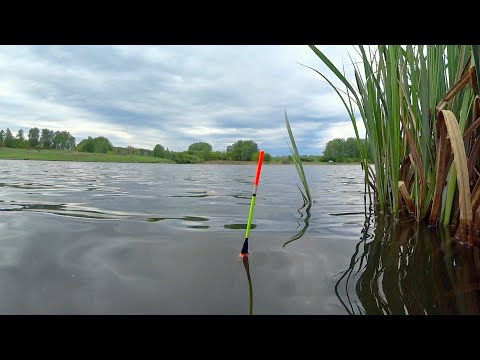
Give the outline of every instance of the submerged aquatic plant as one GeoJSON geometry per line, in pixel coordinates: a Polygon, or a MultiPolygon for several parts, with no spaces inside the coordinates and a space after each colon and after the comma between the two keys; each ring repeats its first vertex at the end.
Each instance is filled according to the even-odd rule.
{"type": "Polygon", "coordinates": [[[480,174],[475,167],[479,165],[480,149],[480,102],[478,82],[480,47],[475,45],[382,45],[371,47],[358,46],[359,63],[352,61],[354,81],[350,81],[317,47],[310,45],[311,49],[346,89],[341,89],[335,85],[323,74],[311,68],[331,85],[343,102],[354,127],[362,160],[365,184],[374,195],[374,205],[377,213],[391,213],[397,221],[402,213],[408,214],[418,220],[427,219],[430,225],[446,224],[457,226],[457,238],[473,233],[471,227],[480,232],[480,174]],[[359,112],[366,129],[366,139],[364,143],[360,140],[355,115],[359,112]],[[370,166],[367,156],[367,146],[371,155],[374,171],[370,166]]]}
{"type": "Polygon", "coordinates": [[[293,133],[291,129],[286,110],[285,111],[285,120],[288,133],[290,139],[291,145],[289,144],[290,149],[292,154],[292,158],[298,174],[303,186],[305,193],[298,187],[302,195],[305,204],[312,204],[312,199],[303,167],[301,158],[298,151],[295,141],[293,133]]]}

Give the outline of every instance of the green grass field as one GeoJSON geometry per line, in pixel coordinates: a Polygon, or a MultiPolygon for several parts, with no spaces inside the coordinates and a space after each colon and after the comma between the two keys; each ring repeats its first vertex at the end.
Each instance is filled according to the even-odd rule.
{"type": "Polygon", "coordinates": [[[72,151],[54,150],[46,150],[7,148],[2,147],[0,150],[0,159],[21,160],[32,160],[55,161],[66,161],[89,162],[108,162],[131,163],[175,163],[167,159],[146,156],[128,155],[114,155],[99,153],[89,153],[72,151]]]}

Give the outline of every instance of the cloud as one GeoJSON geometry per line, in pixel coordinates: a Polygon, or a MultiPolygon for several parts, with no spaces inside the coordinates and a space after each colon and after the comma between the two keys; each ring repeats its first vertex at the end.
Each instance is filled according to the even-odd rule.
{"type": "MultiPolygon", "coordinates": [[[[20,128],[27,130],[34,126],[56,130],[68,130],[77,138],[77,142],[88,136],[106,136],[117,146],[132,146],[150,148],[159,143],[173,150],[184,150],[194,141],[209,141],[214,149],[223,151],[227,146],[240,139],[252,139],[272,154],[288,154],[288,148],[281,133],[286,134],[283,109],[286,108],[301,153],[320,153],[331,136],[344,135],[348,129],[348,116],[336,94],[316,73],[298,64],[304,63],[328,74],[328,70],[307,46],[197,46],[1,46],[0,51],[0,66],[4,69],[0,86],[0,129],[10,128],[14,132],[20,128]]],[[[319,46],[337,65],[349,59],[346,46],[319,46]]]]}

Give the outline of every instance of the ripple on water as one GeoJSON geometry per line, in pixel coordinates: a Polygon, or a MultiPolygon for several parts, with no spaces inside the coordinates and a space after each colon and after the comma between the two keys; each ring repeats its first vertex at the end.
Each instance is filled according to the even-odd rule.
{"type": "Polygon", "coordinates": [[[51,204],[27,203],[29,204],[21,203],[18,204],[14,203],[4,204],[0,207],[0,211],[20,211],[37,212],[55,215],[80,218],[95,219],[101,220],[102,219],[118,219],[118,220],[127,218],[130,214],[119,212],[110,212],[91,207],[87,207],[76,204],[51,204]]]}
{"type": "MultiPolygon", "coordinates": [[[[16,290],[0,293],[0,312],[14,312],[19,309],[17,299],[33,299],[23,301],[23,311],[103,313],[111,311],[149,313],[245,313],[248,308],[248,288],[242,262],[238,263],[238,253],[242,245],[255,171],[255,166],[172,166],[157,164],[95,164],[18,161],[9,163],[10,172],[1,174],[0,227],[0,266],[14,268],[9,274],[9,284],[16,290]]],[[[362,172],[357,183],[354,171],[330,167],[311,167],[306,170],[315,202],[308,220],[296,185],[298,177],[293,166],[277,167],[264,167],[253,220],[250,266],[254,291],[254,312],[275,313],[318,313],[330,308],[333,294],[329,276],[345,269],[354,250],[344,239],[357,241],[360,236],[364,218],[361,212],[363,204],[362,172]],[[282,249],[283,244],[304,229],[303,235],[282,249]]],[[[1,271],[0,281],[4,285],[7,278],[6,272],[1,271]]]]}
{"type": "Polygon", "coordinates": [[[156,222],[166,220],[177,220],[192,221],[196,222],[197,221],[209,221],[209,219],[207,218],[191,216],[185,216],[181,217],[149,217],[145,219],[149,222],[156,222]]]}

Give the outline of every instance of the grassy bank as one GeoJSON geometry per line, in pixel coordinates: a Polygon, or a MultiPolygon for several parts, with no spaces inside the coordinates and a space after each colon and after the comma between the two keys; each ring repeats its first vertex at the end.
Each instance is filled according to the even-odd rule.
{"type": "Polygon", "coordinates": [[[131,163],[174,163],[171,161],[166,159],[147,156],[127,155],[115,155],[99,153],[92,153],[58,150],[45,150],[9,148],[2,148],[0,150],[0,159],[19,160],[32,160],[55,161],[67,161],[90,162],[108,162],[131,163]]]}
{"type": "MultiPolygon", "coordinates": [[[[167,159],[148,156],[128,155],[117,155],[98,153],[92,153],[58,150],[49,150],[43,149],[39,150],[33,149],[26,149],[10,148],[0,147],[0,159],[11,160],[30,160],[53,161],[67,161],[90,162],[108,162],[131,163],[175,163],[167,159]]],[[[204,162],[204,164],[229,165],[256,165],[257,161],[244,161],[222,160],[212,160],[204,162]]],[[[304,165],[358,165],[361,163],[352,163],[304,162],[304,165]]],[[[293,162],[285,163],[271,161],[268,165],[293,165],[293,162]]]]}

